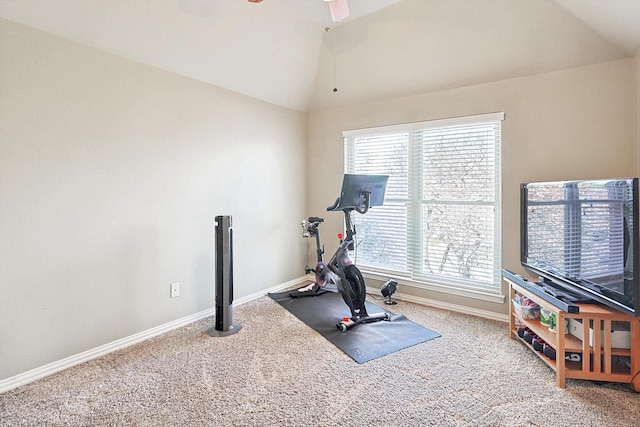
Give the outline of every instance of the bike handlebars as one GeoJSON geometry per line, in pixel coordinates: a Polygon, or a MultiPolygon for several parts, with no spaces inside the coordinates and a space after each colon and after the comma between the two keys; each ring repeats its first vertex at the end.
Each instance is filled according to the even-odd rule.
{"type": "Polygon", "coordinates": [[[332,211],[336,209],[340,202],[340,197],[338,197],[333,205],[329,207],[327,207],[327,211],[332,211]]]}
{"type": "Polygon", "coordinates": [[[364,214],[369,210],[370,204],[370,196],[371,192],[366,191],[361,194],[364,194],[365,198],[364,204],[364,208],[359,207],[355,207],[356,211],[362,214],[364,214]]]}
{"type": "MultiPolygon", "coordinates": [[[[359,213],[364,214],[369,211],[370,203],[370,199],[371,193],[368,191],[362,191],[362,196],[363,194],[365,199],[363,204],[359,206],[346,206],[339,209],[346,212],[348,211],[355,210],[359,213]]],[[[342,198],[338,197],[333,205],[329,207],[327,207],[327,211],[333,211],[337,209],[340,204],[342,198]]]]}

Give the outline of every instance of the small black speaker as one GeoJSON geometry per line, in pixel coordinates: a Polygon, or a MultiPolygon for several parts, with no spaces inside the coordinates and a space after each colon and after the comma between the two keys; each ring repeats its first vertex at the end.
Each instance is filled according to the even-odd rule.
{"type": "Polygon", "coordinates": [[[394,305],[398,303],[396,301],[392,300],[391,296],[396,292],[398,286],[397,281],[393,280],[394,279],[390,279],[386,282],[385,282],[381,288],[381,294],[388,299],[383,302],[388,305],[394,305]]]}

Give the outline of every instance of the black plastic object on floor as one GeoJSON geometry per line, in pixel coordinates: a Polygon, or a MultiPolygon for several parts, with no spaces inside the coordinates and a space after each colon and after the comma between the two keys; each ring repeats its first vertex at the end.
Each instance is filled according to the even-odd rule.
{"type": "Polygon", "coordinates": [[[213,337],[225,337],[240,332],[241,326],[233,321],[232,315],[233,311],[233,237],[232,216],[215,216],[215,266],[216,270],[215,279],[215,327],[206,332],[213,337]]]}
{"type": "Polygon", "coordinates": [[[403,315],[393,313],[369,302],[365,303],[368,312],[373,313],[386,311],[391,317],[391,321],[384,321],[361,324],[345,332],[341,332],[335,325],[345,316],[349,316],[350,312],[341,295],[336,293],[328,292],[313,298],[291,298],[288,291],[277,293],[268,293],[271,298],[307,325],[317,331],[329,341],[359,363],[363,363],[435,338],[441,335],[409,320],[403,315]]]}

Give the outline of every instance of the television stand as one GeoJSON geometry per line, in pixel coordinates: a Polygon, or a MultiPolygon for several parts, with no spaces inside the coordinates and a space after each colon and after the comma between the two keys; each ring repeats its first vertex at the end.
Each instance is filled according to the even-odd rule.
{"type": "Polygon", "coordinates": [[[596,303],[576,303],[577,313],[570,312],[551,303],[537,293],[533,292],[529,281],[514,274],[506,275],[503,270],[504,280],[508,283],[510,299],[509,310],[509,330],[510,338],[520,340],[538,355],[540,359],[556,372],[557,385],[564,389],[566,378],[575,379],[629,383],[636,392],[640,392],[640,319],[596,303]],[[516,313],[513,301],[516,293],[527,297],[541,305],[556,316],[557,331],[553,332],[538,320],[525,319],[516,313]],[[518,326],[526,326],[555,350],[556,358],[552,359],[533,349],[533,346],[518,336],[517,331],[518,326]],[[625,322],[629,324],[630,336],[630,349],[612,347],[612,322],[625,322]],[[576,319],[582,321],[582,340],[564,331],[565,319],[576,319]],[[565,360],[567,354],[580,355],[579,361],[571,359],[565,360]]]}
{"type": "Polygon", "coordinates": [[[533,282],[529,281],[523,277],[506,269],[502,269],[502,274],[505,280],[509,280],[517,283],[521,286],[527,289],[543,300],[569,313],[579,313],[579,305],[574,304],[574,298],[569,298],[566,294],[559,291],[549,292],[549,285],[543,283],[533,282]]]}

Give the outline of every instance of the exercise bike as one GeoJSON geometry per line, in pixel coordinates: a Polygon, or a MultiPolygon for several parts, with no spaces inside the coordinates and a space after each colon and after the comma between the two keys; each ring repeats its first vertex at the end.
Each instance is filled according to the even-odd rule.
{"type": "Polygon", "coordinates": [[[318,217],[309,217],[307,221],[302,220],[303,237],[315,237],[316,242],[317,264],[315,268],[305,267],[305,274],[313,272],[315,276],[315,282],[310,290],[316,294],[329,291],[339,292],[342,296],[351,313],[351,317],[344,317],[336,326],[340,331],[345,332],[357,324],[392,320],[387,312],[372,314],[368,313],[365,305],[366,293],[365,281],[360,271],[352,261],[349,255],[349,250],[353,250],[355,239],[356,229],[351,219],[351,214],[354,210],[361,214],[367,213],[370,207],[382,205],[388,176],[372,175],[355,175],[345,174],[341,195],[332,206],[328,207],[327,211],[343,211],[346,235],[339,235],[340,243],[336,251],[327,264],[323,261],[324,248],[321,243],[319,227],[325,219],[318,217]]]}

